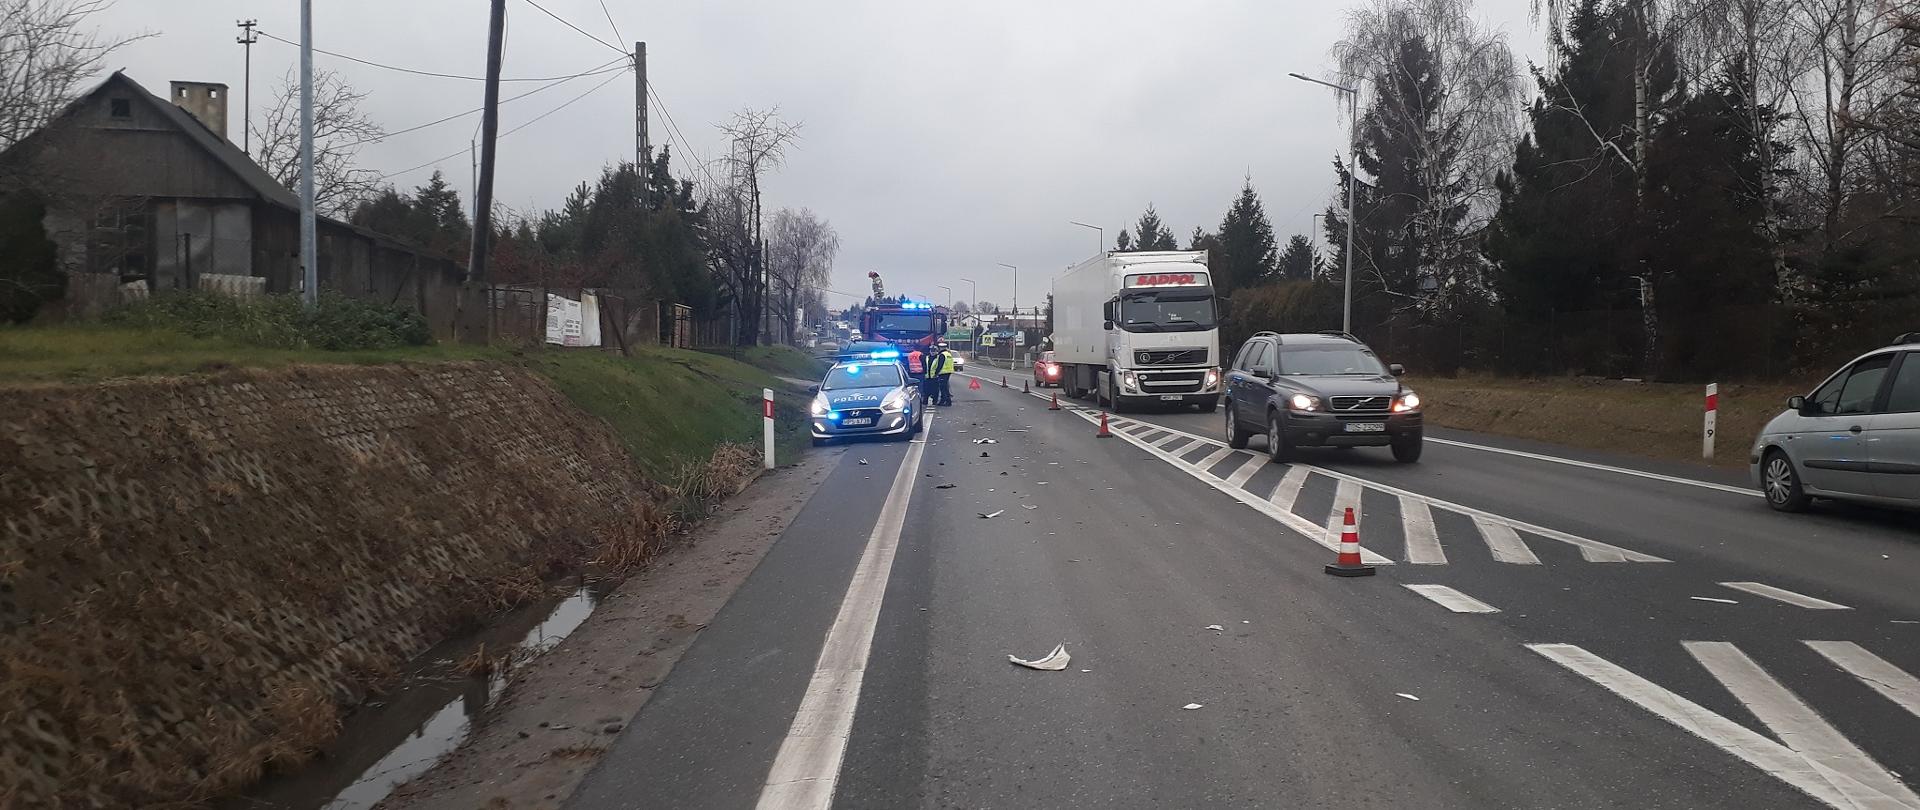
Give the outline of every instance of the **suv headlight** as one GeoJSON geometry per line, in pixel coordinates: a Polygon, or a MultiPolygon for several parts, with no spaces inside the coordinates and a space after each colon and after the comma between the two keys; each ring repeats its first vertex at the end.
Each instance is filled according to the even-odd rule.
{"type": "Polygon", "coordinates": [[[830,404],[824,394],[818,394],[813,400],[810,406],[810,411],[812,415],[817,417],[826,415],[830,409],[830,404]]]}
{"type": "Polygon", "coordinates": [[[1288,401],[1292,410],[1307,412],[1318,411],[1321,406],[1321,401],[1316,397],[1303,394],[1293,394],[1288,401]]]}
{"type": "Polygon", "coordinates": [[[1397,397],[1392,407],[1392,411],[1397,412],[1404,412],[1416,410],[1421,406],[1421,400],[1413,391],[1407,391],[1397,397]]]}
{"type": "Polygon", "coordinates": [[[905,410],[909,400],[907,392],[903,389],[897,389],[886,396],[881,405],[882,410],[888,412],[897,412],[905,410]]]}

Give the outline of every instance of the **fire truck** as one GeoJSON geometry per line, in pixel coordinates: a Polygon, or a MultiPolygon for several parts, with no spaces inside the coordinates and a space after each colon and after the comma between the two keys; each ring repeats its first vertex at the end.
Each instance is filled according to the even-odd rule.
{"type": "Polygon", "coordinates": [[[868,300],[861,316],[860,333],[863,340],[891,343],[904,354],[916,348],[924,351],[942,338],[948,329],[949,311],[930,302],[912,300],[904,296],[896,298],[887,296],[878,273],[869,272],[874,294],[868,300]]]}

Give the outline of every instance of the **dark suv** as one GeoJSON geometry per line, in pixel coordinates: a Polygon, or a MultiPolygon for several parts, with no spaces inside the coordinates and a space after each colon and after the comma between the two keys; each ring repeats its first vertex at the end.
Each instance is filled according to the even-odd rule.
{"type": "Polygon", "coordinates": [[[1246,448],[1251,437],[1265,431],[1268,453],[1276,460],[1287,460],[1293,448],[1311,446],[1391,446],[1396,461],[1417,462],[1422,452],[1423,423],[1419,398],[1396,379],[1405,372],[1399,364],[1383,365],[1369,348],[1352,336],[1341,332],[1285,335],[1260,331],[1242,346],[1227,377],[1226,439],[1232,448],[1246,448]]]}

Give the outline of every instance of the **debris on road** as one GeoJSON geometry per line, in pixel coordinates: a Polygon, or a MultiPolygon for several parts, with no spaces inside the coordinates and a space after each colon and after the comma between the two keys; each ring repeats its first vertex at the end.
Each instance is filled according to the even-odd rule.
{"type": "Polygon", "coordinates": [[[997,440],[992,438],[981,438],[972,440],[972,443],[977,444],[998,444],[997,440]]]}
{"type": "Polygon", "coordinates": [[[997,510],[991,513],[978,513],[979,517],[983,519],[989,519],[994,518],[1004,513],[1005,510],[997,510]]]}
{"type": "Polygon", "coordinates": [[[1029,505],[1023,504],[1022,508],[1030,510],[1035,510],[1039,508],[1038,506],[1034,505],[1029,505]]]}
{"type": "Polygon", "coordinates": [[[858,465],[868,465],[869,463],[867,459],[862,458],[858,460],[858,465]]]}
{"type": "Polygon", "coordinates": [[[1739,604],[1736,600],[1720,598],[1693,596],[1688,597],[1693,600],[1725,604],[1739,604]]]}
{"type": "Polygon", "coordinates": [[[1397,696],[1408,700],[1417,702],[1421,699],[1414,695],[1407,693],[1396,693],[1397,696]]]}
{"type": "Polygon", "coordinates": [[[1044,671],[1058,671],[1066,669],[1072,657],[1067,653],[1063,644],[1059,644],[1052,651],[1042,658],[1031,660],[1022,659],[1012,655],[1008,656],[1009,662],[1027,668],[1044,671]]]}
{"type": "Polygon", "coordinates": [[[983,451],[980,453],[980,457],[985,458],[990,457],[988,452],[983,451]]]}
{"type": "Polygon", "coordinates": [[[1189,703],[1182,707],[1185,710],[1196,710],[1204,707],[1203,705],[1198,703],[1189,703]]]}
{"type": "Polygon", "coordinates": [[[949,489],[956,488],[958,485],[950,483],[946,483],[944,484],[940,484],[936,486],[936,489],[949,489]]]}

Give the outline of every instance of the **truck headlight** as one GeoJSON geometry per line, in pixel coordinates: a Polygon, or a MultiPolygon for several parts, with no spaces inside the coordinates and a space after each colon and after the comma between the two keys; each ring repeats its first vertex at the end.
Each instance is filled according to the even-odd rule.
{"type": "Polygon", "coordinates": [[[881,405],[881,409],[886,412],[899,412],[906,409],[908,402],[907,392],[903,389],[898,389],[887,395],[881,405]]]}
{"type": "Polygon", "coordinates": [[[1127,390],[1132,391],[1138,389],[1138,381],[1134,372],[1130,370],[1123,370],[1120,375],[1122,386],[1127,390]]]}
{"type": "Polygon", "coordinates": [[[810,411],[812,415],[817,417],[826,415],[830,409],[830,405],[823,393],[815,397],[810,406],[810,411]]]}
{"type": "Polygon", "coordinates": [[[1292,410],[1310,412],[1319,410],[1321,406],[1320,400],[1315,397],[1303,394],[1294,394],[1289,400],[1289,404],[1292,410]]]}
{"type": "Polygon", "coordinates": [[[1211,389],[1217,387],[1220,381],[1220,370],[1217,368],[1210,368],[1206,371],[1204,388],[1211,389]]]}
{"type": "Polygon", "coordinates": [[[1404,412],[1416,410],[1421,406],[1421,400],[1414,392],[1406,391],[1397,398],[1392,407],[1392,411],[1397,412],[1404,412]]]}

